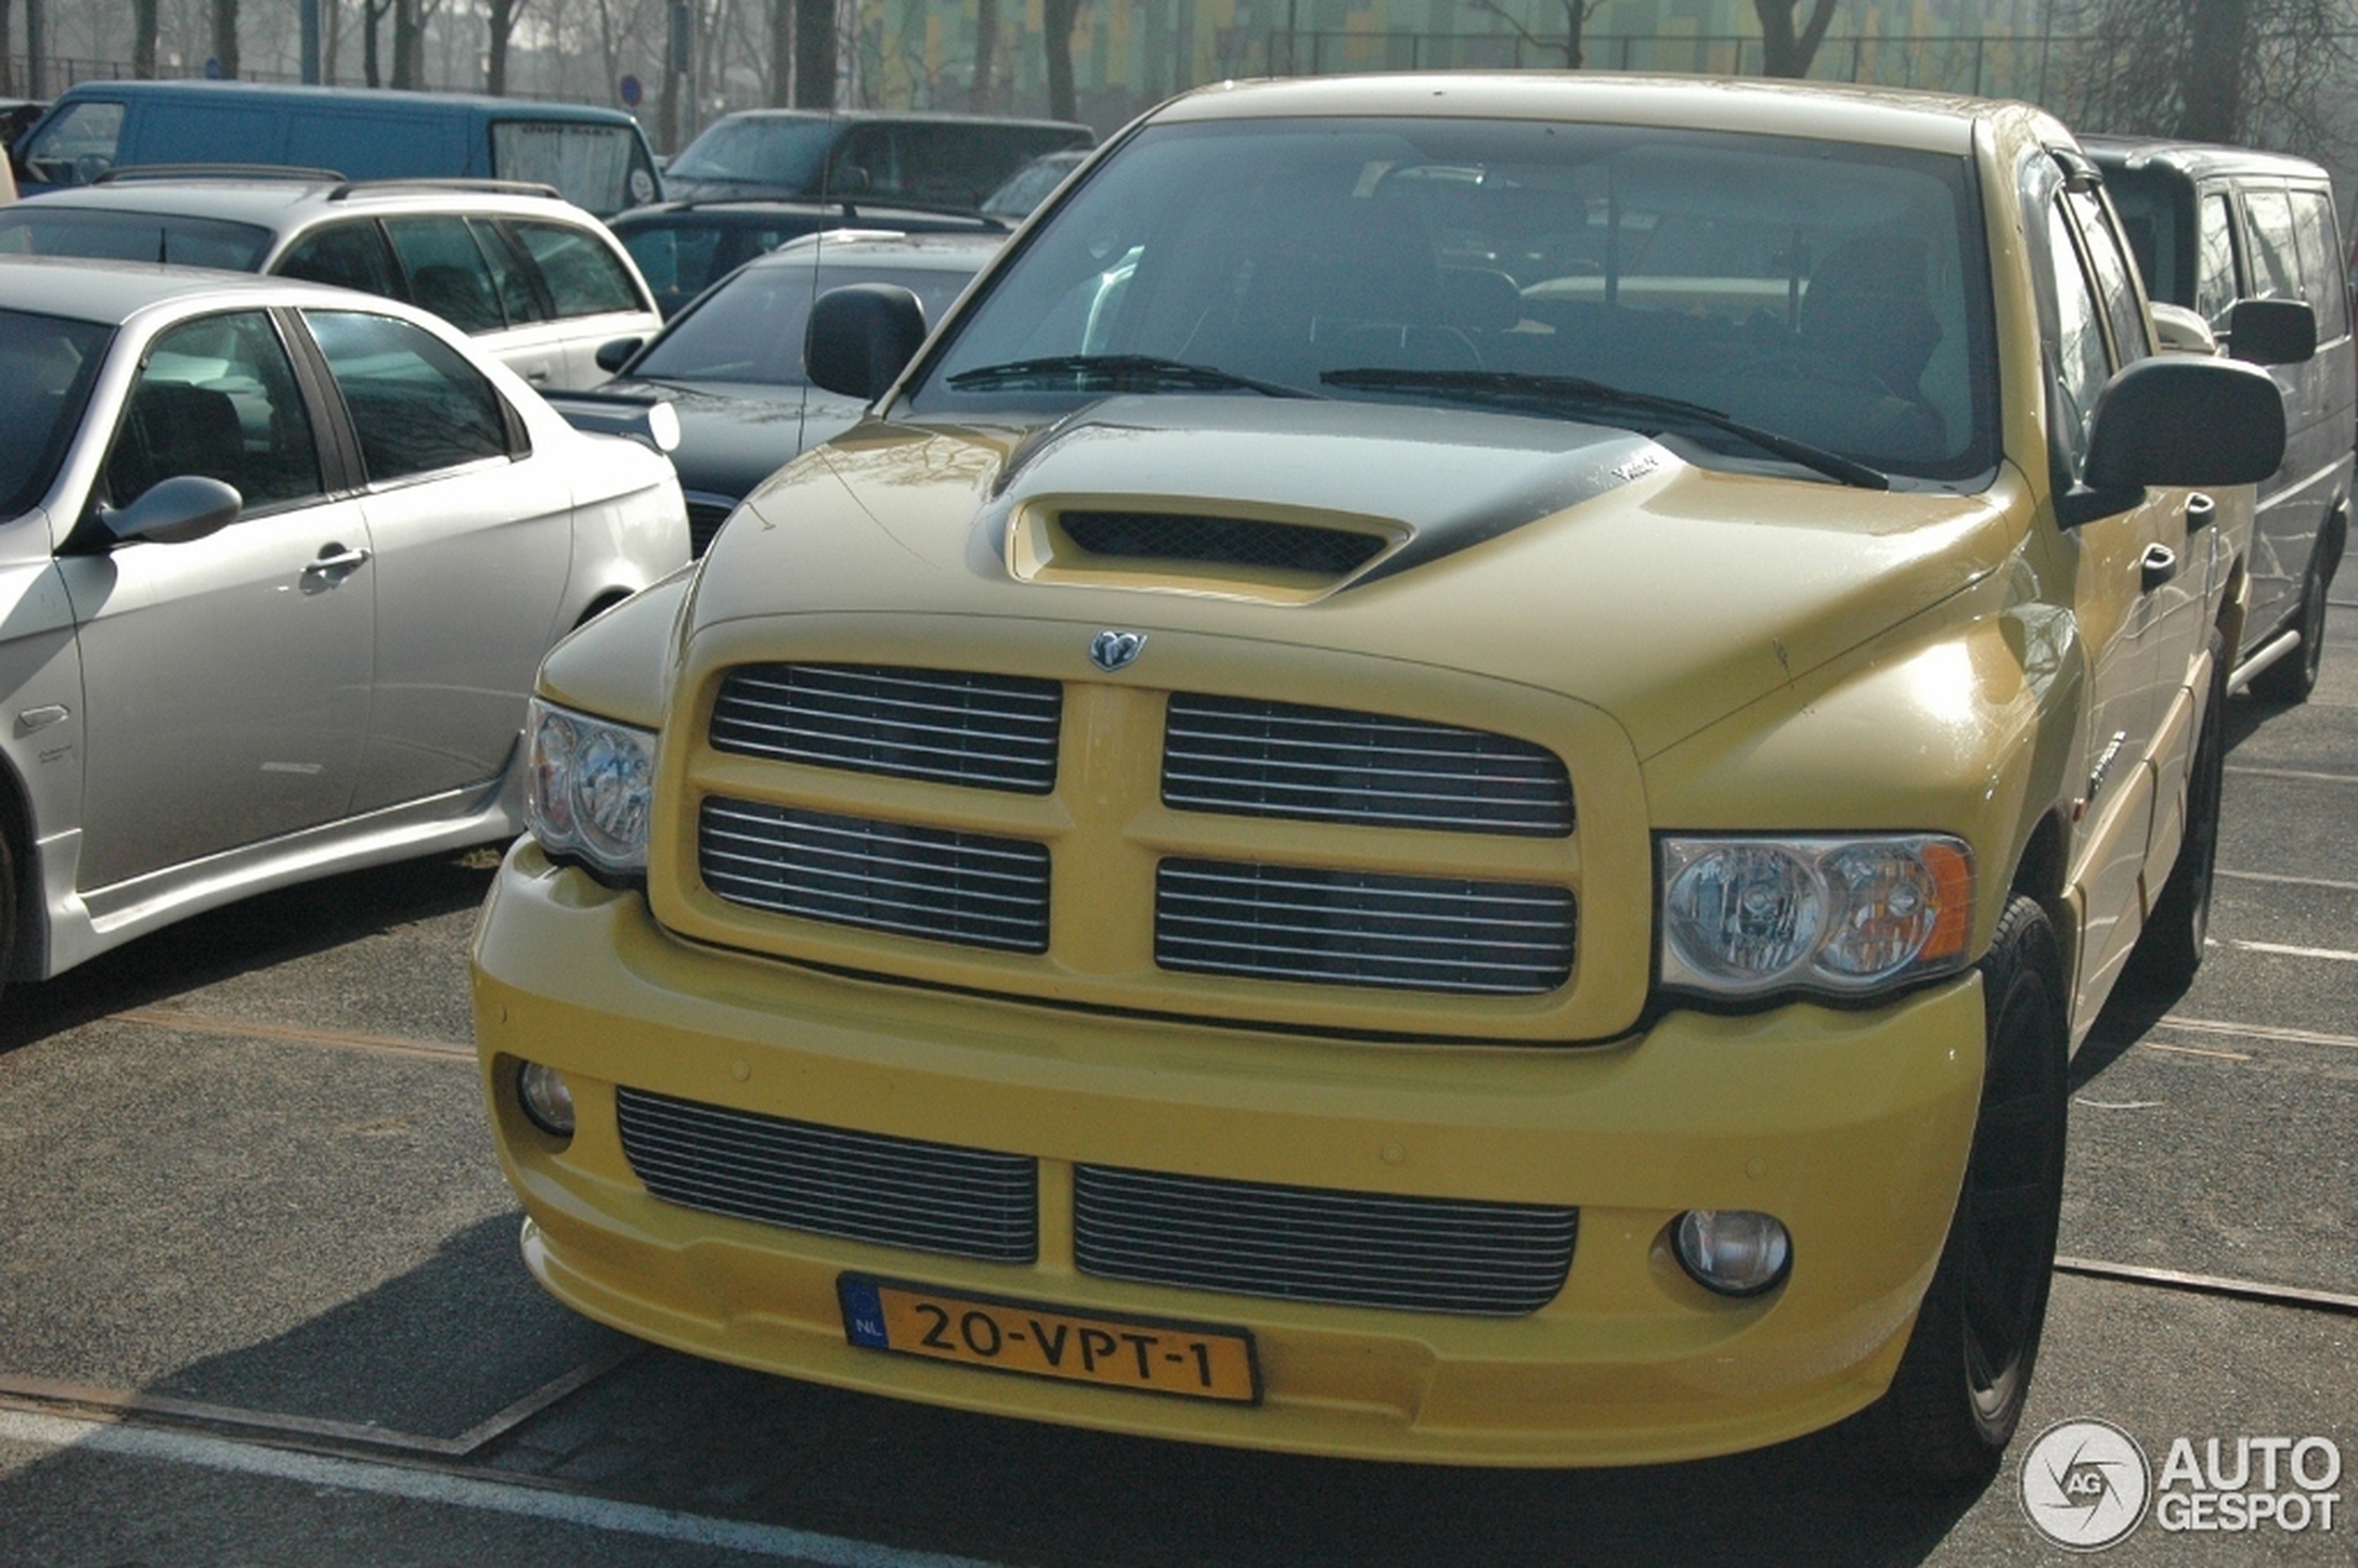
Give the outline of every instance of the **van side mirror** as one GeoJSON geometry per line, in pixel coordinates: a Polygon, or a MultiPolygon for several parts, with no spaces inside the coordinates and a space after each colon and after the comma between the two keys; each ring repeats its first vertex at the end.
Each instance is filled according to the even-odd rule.
{"type": "Polygon", "coordinates": [[[641,345],[643,340],[637,336],[607,341],[598,347],[594,355],[594,361],[599,369],[612,374],[617,373],[641,345]]]}
{"type": "Polygon", "coordinates": [[[2284,460],[2287,432],[2283,396],[2272,376],[2253,366],[2228,359],[2168,355],[2138,360],[2118,372],[2099,395],[2092,420],[2083,475],[2086,491],[2097,496],[2133,493],[2144,486],[2219,486],[2256,483],[2274,473],[2284,460]]]}
{"type": "Polygon", "coordinates": [[[913,357],[926,332],[923,305],[910,290],[888,284],[860,283],[827,291],[813,304],[807,325],[804,358],[809,381],[828,391],[870,403],[889,388],[913,357]]]}
{"type": "Polygon", "coordinates": [[[2304,302],[2280,299],[2260,300],[2239,300],[2231,310],[2222,341],[2231,356],[2259,366],[2303,364],[2314,356],[2317,340],[2314,310],[2304,302]]]}

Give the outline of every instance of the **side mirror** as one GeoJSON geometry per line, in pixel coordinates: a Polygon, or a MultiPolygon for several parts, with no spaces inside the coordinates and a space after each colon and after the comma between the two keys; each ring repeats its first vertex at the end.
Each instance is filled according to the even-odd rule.
{"type": "Polygon", "coordinates": [[[2150,306],[2158,346],[2165,352],[2211,356],[2217,353],[2218,345],[2209,322],[2198,313],[2184,306],[2156,301],[2150,306]]]}
{"type": "Polygon", "coordinates": [[[636,336],[610,341],[600,345],[594,353],[594,361],[598,368],[611,374],[618,373],[642,344],[643,340],[636,336]]]}
{"type": "Polygon", "coordinates": [[[2265,370],[2235,360],[2170,355],[2138,360],[2117,373],[2099,395],[2093,411],[2083,473],[2085,486],[2093,493],[2134,491],[2144,486],[2219,486],[2256,483],[2274,473],[2283,461],[2287,432],[2282,393],[2265,370]]]}
{"type": "Polygon", "coordinates": [[[819,296],[809,316],[804,351],[805,368],[810,382],[831,392],[870,403],[891,386],[914,356],[926,334],[923,305],[911,291],[893,285],[862,282],[832,290],[819,296]]]}
{"type": "Polygon", "coordinates": [[[2238,301],[2230,313],[2223,341],[2233,357],[2263,367],[2306,363],[2314,356],[2317,339],[2314,311],[2306,303],[2289,300],[2246,300],[2238,301]]]}
{"type": "Polygon", "coordinates": [[[200,475],[180,475],[160,481],[121,510],[100,506],[97,519],[115,543],[144,541],[166,544],[188,543],[215,533],[234,520],[242,507],[242,497],[236,488],[217,479],[200,475]]]}

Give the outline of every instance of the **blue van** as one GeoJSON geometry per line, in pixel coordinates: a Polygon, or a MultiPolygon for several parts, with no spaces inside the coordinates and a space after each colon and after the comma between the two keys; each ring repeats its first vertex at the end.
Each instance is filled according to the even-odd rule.
{"type": "Polygon", "coordinates": [[[333,171],[348,178],[488,177],[549,184],[573,203],[602,216],[659,199],[661,190],[653,154],[636,120],[619,110],[464,95],[194,81],[85,82],[66,91],[10,153],[22,195],[90,183],[115,167],[190,163],[294,166],[333,171]]]}

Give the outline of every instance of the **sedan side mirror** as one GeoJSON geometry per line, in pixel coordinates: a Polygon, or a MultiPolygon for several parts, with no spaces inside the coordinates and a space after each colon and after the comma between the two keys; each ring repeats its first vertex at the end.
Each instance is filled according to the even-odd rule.
{"type": "Polygon", "coordinates": [[[608,341],[599,346],[594,355],[594,361],[598,368],[611,374],[618,373],[642,344],[643,340],[636,336],[608,341]]]}
{"type": "Polygon", "coordinates": [[[2218,486],[2256,483],[2274,473],[2283,461],[2287,433],[2283,396],[2273,378],[2257,367],[2227,359],[2169,355],[2134,361],[2111,379],[2096,400],[2083,470],[2086,491],[2098,496],[2133,493],[2144,486],[2218,486]]]}
{"type": "Polygon", "coordinates": [[[923,306],[917,296],[904,287],[863,282],[837,288],[822,294],[812,306],[806,331],[805,367],[810,382],[828,391],[870,403],[891,387],[914,356],[927,333],[923,306]]]}
{"type": "Polygon", "coordinates": [[[159,481],[121,510],[99,506],[97,518],[115,543],[144,541],[169,544],[191,542],[219,531],[235,519],[242,506],[242,497],[235,487],[220,480],[201,475],[179,475],[159,481]]]}
{"type": "Polygon", "coordinates": [[[2231,310],[2222,341],[2233,357],[2261,366],[2303,364],[2314,356],[2317,340],[2315,315],[2310,305],[2300,301],[2275,299],[2262,300],[2239,300],[2231,310]]]}

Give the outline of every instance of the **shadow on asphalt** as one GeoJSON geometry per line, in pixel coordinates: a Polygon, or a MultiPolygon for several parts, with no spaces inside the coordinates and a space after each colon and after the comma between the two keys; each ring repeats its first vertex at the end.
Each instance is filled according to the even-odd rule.
{"type": "Polygon", "coordinates": [[[184,920],[100,956],[47,981],[9,984],[0,1006],[0,1055],[115,1012],[136,1008],[263,966],[327,951],[372,933],[481,905],[501,850],[486,847],[338,875],[255,897],[184,920]]]}

